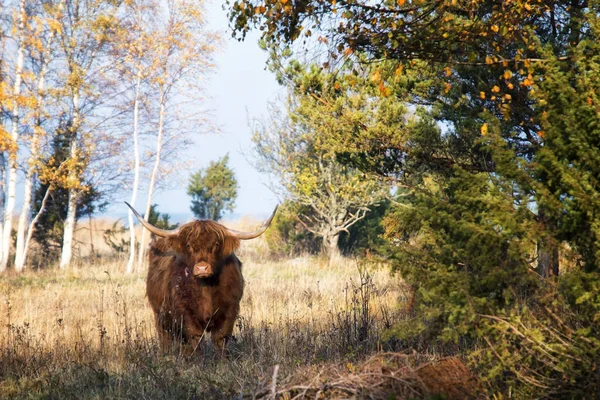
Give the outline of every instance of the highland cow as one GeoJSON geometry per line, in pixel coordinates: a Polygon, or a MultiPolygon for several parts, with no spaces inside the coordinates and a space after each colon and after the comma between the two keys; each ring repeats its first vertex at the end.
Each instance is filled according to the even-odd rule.
{"type": "Polygon", "coordinates": [[[150,247],[146,293],[155,316],[157,331],[164,347],[174,340],[180,340],[191,345],[195,348],[206,333],[210,332],[212,342],[218,350],[223,351],[225,343],[231,336],[239,311],[244,285],[242,273],[242,264],[234,253],[241,241],[258,237],[268,228],[278,207],[261,228],[253,232],[237,232],[211,220],[194,220],[174,230],[162,230],[145,221],[128,203],[127,204],[144,227],[156,236],[150,247]]]}

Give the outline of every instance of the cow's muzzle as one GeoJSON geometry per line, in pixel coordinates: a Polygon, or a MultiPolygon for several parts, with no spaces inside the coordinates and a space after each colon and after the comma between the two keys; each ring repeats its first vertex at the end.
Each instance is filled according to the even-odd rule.
{"type": "Polygon", "coordinates": [[[205,262],[200,262],[196,264],[195,263],[193,270],[193,275],[196,277],[201,278],[205,278],[210,276],[213,274],[212,267],[209,263],[205,262]]]}

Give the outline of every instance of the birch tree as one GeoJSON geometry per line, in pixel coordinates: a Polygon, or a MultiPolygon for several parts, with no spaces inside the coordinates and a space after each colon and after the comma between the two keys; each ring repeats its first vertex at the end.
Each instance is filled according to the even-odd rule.
{"type": "Polygon", "coordinates": [[[10,102],[11,120],[11,129],[7,144],[8,164],[8,168],[6,194],[4,208],[4,221],[2,243],[2,258],[0,261],[0,272],[6,270],[10,256],[10,252],[12,224],[16,195],[18,148],[21,86],[23,77],[23,72],[25,52],[25,23],[26,17],[25,0],[20,0],[15,15],[16,23],[14,29],[16,45],[16,59],[14,69],[14,81],[12,91],[12,97],[10,102]]]}
{"type": "Polygon", "coordinates": [[[65,269],[71,262],[78,199],[86,187],[81,177],[89,158],[89,150],[85,145],[85,140],[90,141],[89,133],[83,131],[86,116],[98,96],[95,78],[103,76],[103,68],[109,68],[102,64],[103,53],[106,49],[109,35],[115,32],[117,3],[94,0],[85,1],[81,0],[61,0],[55,4],[59,29],[57,38],[64,58],[65,72],[65,86],[63,90],[65,105],[71,116],[68,133],[70,141],[69,152],[66,169],[68,173],[63,182],[65,188],[69,190],[68,208],[67,217],[64,223],[64,232],[60,268],[65,269]]]}
{"type": "MultiPolygon", "coordinates": [[[[154,155],[154,161],[149,181],[144,218],[148,219],[152,203],[152,198],[159,176],[163,151],[166,124],[170,112],[172,116],[186,106],[190,106],[186,100],[186,96],[190,96],[197,109],[202,78],[211,67],[211,56],[219,42],[219,37],[204,30],[204,5],[200,2],[188,0],[167,0],[166,5],[167,11],[164,24],[156,34],[156,46],[153,53],[153,64],[152,69],[156,71],[151,81],[152,86],[158,98],[158,118],[156,144],[154,155]]],[[[138,269],[143,266],[147,235],[146,230],[142,230],[138,260],[138,269]]],[[[185,118],[187,124],[195,126],[194,121],[198,121],[197,116],[188,114],[185,118]]]]}
{"type": "MultiPolygon", "coordinates": [[[[156,16],[155,10],[158,5],[154,2],[144,2],[140,1],[127,3],[124,15],[129,16],[123,24],[117,44],[117,54],[121,54],[123,60],[120,75],[132,88],[126,92],[131,92],[133,96],[132,104],[133,124],[132,130],[133,144],[133,179],[130,202],[134,207],[137,199],[141,172],[140,149],[140,111],[144,98],[143,87],[152,73],[150,60],[153,49],[151,44],[153,39],[151,35],[156,16]]],[[[136,242],[134,220],[132,211],[128,210],[128,219],[130,234],[130,252],[126,270],[129,273],[133,272],[136,252],[136,242]]]]}
{"type": "Polygon", "coordinates": [[[22,271],[25,267],[26,254],[29,247],[28,243],[40,213],[44,211],[43,206],[37,213],[36,218],[29,222],[30,217],[34,183],[38,168],[44,168],[39,163],[39,157],[40,147],[46,134],[43,126],[47,94],[46,79],[52,54],[56,32],[52,27],[54,21],[47,15],[43,14],[43,8],[38,3],[35,15],[27,25],[26,33],[27,51],[27,56],[32,78],[29,83],[32,88],[31,127],[28,140],[29,156],[25,166],[25,176],[23,202],[22,208],[18,223],[15,256],[15,271],[22,271]]]}

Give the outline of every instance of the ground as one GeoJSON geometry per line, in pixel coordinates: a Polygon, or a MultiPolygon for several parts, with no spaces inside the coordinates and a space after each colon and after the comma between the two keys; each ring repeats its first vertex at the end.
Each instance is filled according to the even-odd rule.
{"type": "MultiPolygon", "coordinates": [[[[275,261],[261,258],[256,250],[250,249],[241,254],[246,285],[240,316],[234,332],[237,341],[229,344],[229,355],[224,358],[217,355],[209,341],[205,341],[201,353],[187,358],[176,346],[165,354],[159,349],[150,308],[145,297],[145,272],[128,275],[124,274],[125,259],[82,264],[64,272],[53,269],[29,271],[22,275],[6,274],[0,277],[0,398],[199,398],[291,398],[298,395],[323,398],[360,396],[369,381],[384,399],[390,394],[425,395],[427,391],[419,374],[426,376],[428,369],[441,357],[432,353],[415,356],[401,356],[397,352],[400,345],[385,333],[395,321],[406,316],[404,309],[410,295],[399,277],[391,275],[387,266],[348,260],[333,265],[320,258],[308,257],[275,261]],[[411,389],[400,389],[395,374],[402,371],[411,389]]],[[[441,362],[454,363],[459,361],[446,359],[441,362]]]]}

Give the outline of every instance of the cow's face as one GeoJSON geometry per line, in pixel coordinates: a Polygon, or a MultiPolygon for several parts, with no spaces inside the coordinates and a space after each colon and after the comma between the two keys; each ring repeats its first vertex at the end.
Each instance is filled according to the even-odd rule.
{"type": "Polygon", "coordinates": [[[132,206],[125,202],[144,227],[154,234],[167,240],[171,248],[184,256],[186,267],[193,271],[193,275],[199,278],[206,278],[212,276],[221,265],[222,261],[238,248],[241,240],[248,240],[258,237],[267,229],[274,217],[277,209],[276,207],[269,219],[258,230],[247,232],[233,230],[212,221],[207,220],[191,222],[173,230],[166,230],[155,227],[143,219],[132,206]]]}
{"type": "Polygon", "coordinates": [[[174,240],[178,245],[178,249],[184,256],[186,265],[191,271],[194,276],[198,278],[207,278],[213,275],[222,263],[223,259],[232,254],[239,245],[239,239],[229,236],[225,227],[212,221],[195,221],[183,226],[174,240]]]}

